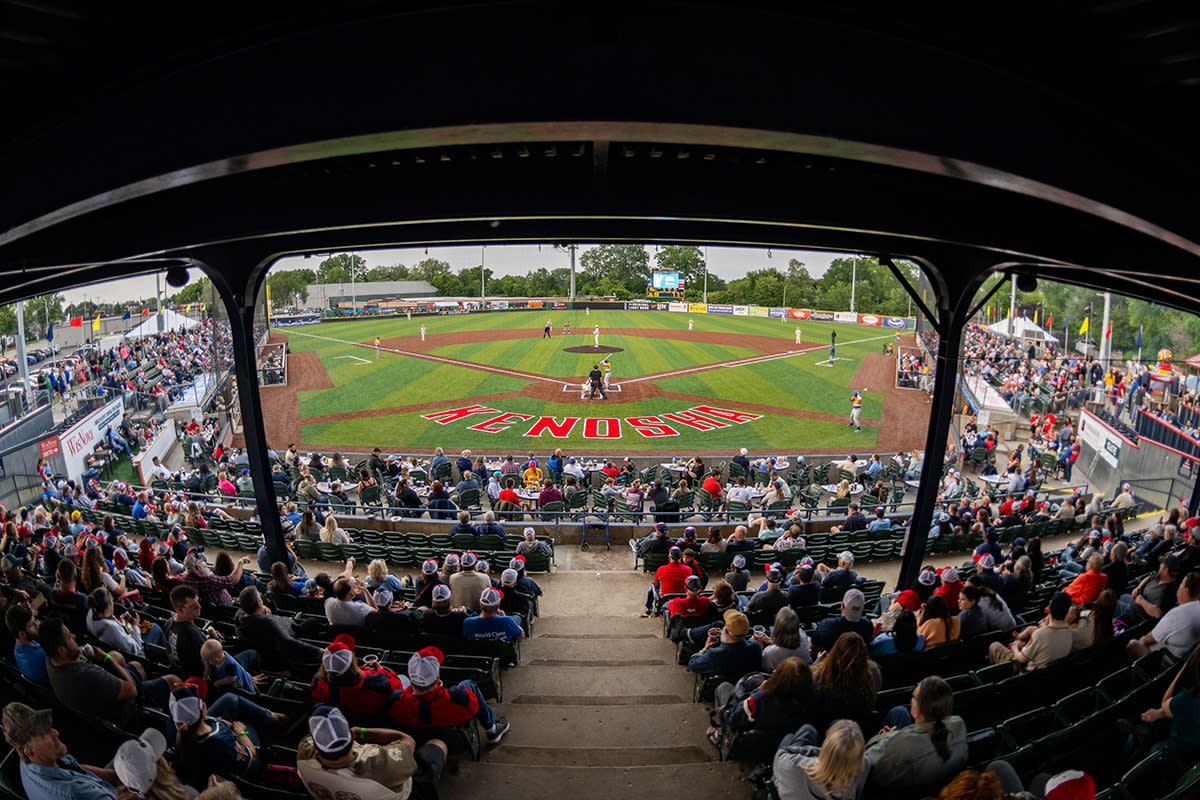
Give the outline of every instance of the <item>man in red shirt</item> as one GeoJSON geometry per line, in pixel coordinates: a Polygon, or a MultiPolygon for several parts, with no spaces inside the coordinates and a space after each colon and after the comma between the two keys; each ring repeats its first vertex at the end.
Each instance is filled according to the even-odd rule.
{"type": "Polygon", "coordinates": [[[663,595],[674,594],[684,594],[686,590],[686,580],[694,575],[693,570],[682,563],[682,552],[680,548],[673,546],[668,552],[668,562],[657,569],[652,585],[647,594],[644,617],[651,616],[658,598],[663,595]]]}
{"type": "Polygon", "coordinates": [[[514,491],[514,479],[510,478],[505,479],[504,487],[500,492],[497,500],[511,503],[517,506],[521,506],[521,499],[518,494],[514,491]]]}
{"type": "Polygon", "coordinates": [[[511,727],[506,717],[495,717],[478,686],[472,680],[464,680],[452,687],[446,687],[440,679],[440,668],[445,656],[439,648],[429,646],[413,654],[409,659],[408,674],[411,685],[405,689],[394,693],[387,715],[402,726],[421,728],[456,727],[465,725],[472,717],[477,718],[484,727],[489,744],[497,745],[511,727]]]}
{"type": "Polygon", "coordinates": [[[709,614],[713,606],[710,598],[700,595],[702,584],[698,576],[693,575],[685,580],[686,596],[672,599],[667,606],[667,612],[669,616],[680,616],[684,617],[701,616],[709,614]]]}
{"type": "Polygon", "coordinates": [[[703,489],[716,499],[721,499],[723,492],[719,477],[720,473],[715,467],[708,477],[704,481],[702,485],[703,489]]]}

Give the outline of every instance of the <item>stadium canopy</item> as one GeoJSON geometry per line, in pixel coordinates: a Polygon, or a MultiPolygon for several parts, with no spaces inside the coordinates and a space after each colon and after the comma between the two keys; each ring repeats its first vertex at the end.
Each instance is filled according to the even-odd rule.
{"type": "MultiPolygon", "coordinates": [[[[1021,317],[1012,319],[1012,338],[1017,338],[1025,340],[1043,340],[1058,344],[1059,338],[1025,318],[1021,317]]],[[[1008,318],[988,326],[989,331],[1006,337],[1010,336],[1008,318]]]]}
{"type": "Polygon", "coordinates": [[[161,312],[153,314],[142,323],[124,334],[125,338],[136,338],[159,333],[158,321],[161,316],[163,322],[161,331],[166,332],[189,329],[197,325],[197,321],[184,315],[169,309],[165,309],[161,312]]]}

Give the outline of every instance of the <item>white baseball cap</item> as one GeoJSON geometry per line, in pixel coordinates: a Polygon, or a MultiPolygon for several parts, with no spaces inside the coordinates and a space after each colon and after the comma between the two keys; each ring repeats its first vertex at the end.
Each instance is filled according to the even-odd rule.
{"type": "Polygon", "coordinates": [[[445,584],[438,584],[433,588],[432,595],[433,602],[448,602],[451,597],[451,589],[445,584]]]}
{"type": "Polygon", "coordinates": [[[328,755],[341,755],[352,742],[350,725],[339,709],[328,704],[315,707],[308,721],[310,735],[317,750],[328,755]]]}
{"type": "Polygon", "coordinates": [[[139,738],[124,742],[117,751],[113,761],[113,768],[122,784],[139,795],[146,796],[157,778],[158,762],[167,749],[167,743],[162,732],[154,728],[147,728],[139,738]]]}
{"type": "Polygon", "coordinates": [[[435,647],[427,647],[411,655],[408,665],[408,676],[413,685],[420,689],[424,689],[434,686],[440,678],[440,666],[444,657],[439,649],[435,647]]]}

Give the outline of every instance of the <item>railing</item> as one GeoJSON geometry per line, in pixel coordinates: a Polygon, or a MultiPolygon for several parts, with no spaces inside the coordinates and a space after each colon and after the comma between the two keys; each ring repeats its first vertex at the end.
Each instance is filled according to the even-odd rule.
{"type": "Polygon", "coordinates": [[[26,474],[13,474],[0,478],[0,503],[6,508],[13,509],[40,500],[42,493],[42,483],[39,476],[26,474]]]}
{"type": "Polygon", "coordinates": [[[1149,440],[1166,446],[1180,452],[1194,461],[1200,462],[1200,441],[1190,435],[1172,423],[1139,409],[1135,423],[1137,434],[1149,440]]]}
{"type": "Polygon", "coordinates": [[[283,386],[287,385],[287,370],[286,347],[285,343],[261,345],[258,349],[257,369],[258,375],[258,383],[260,387],[283,386]]]}
{"type": "Polygon", "coordinates": [[[1187,504],[1190,500],[1193,490],[1194,478],[1189,480],[1180,476],[1165,475],[1148,477],[1122,477],[1121,484],[1128,484],[1133,490],[1135,498],[1157,509],[1168,510],[1178,503],[1187,504]]]}

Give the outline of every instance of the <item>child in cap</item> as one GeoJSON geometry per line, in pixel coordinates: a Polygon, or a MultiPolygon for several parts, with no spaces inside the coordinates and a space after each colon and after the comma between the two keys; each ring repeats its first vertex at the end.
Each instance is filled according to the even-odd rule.
{"type": "Polygon", "coordinates": [[[222,692],[236,689],[240,689],[251,694],[258,694],[255,681],[235,657],[225,652],[222,644],[219,640],[210,638],[205,641],[200,650],[201,658],[205,665],[204,676],[215,690],[222,692]]]}

